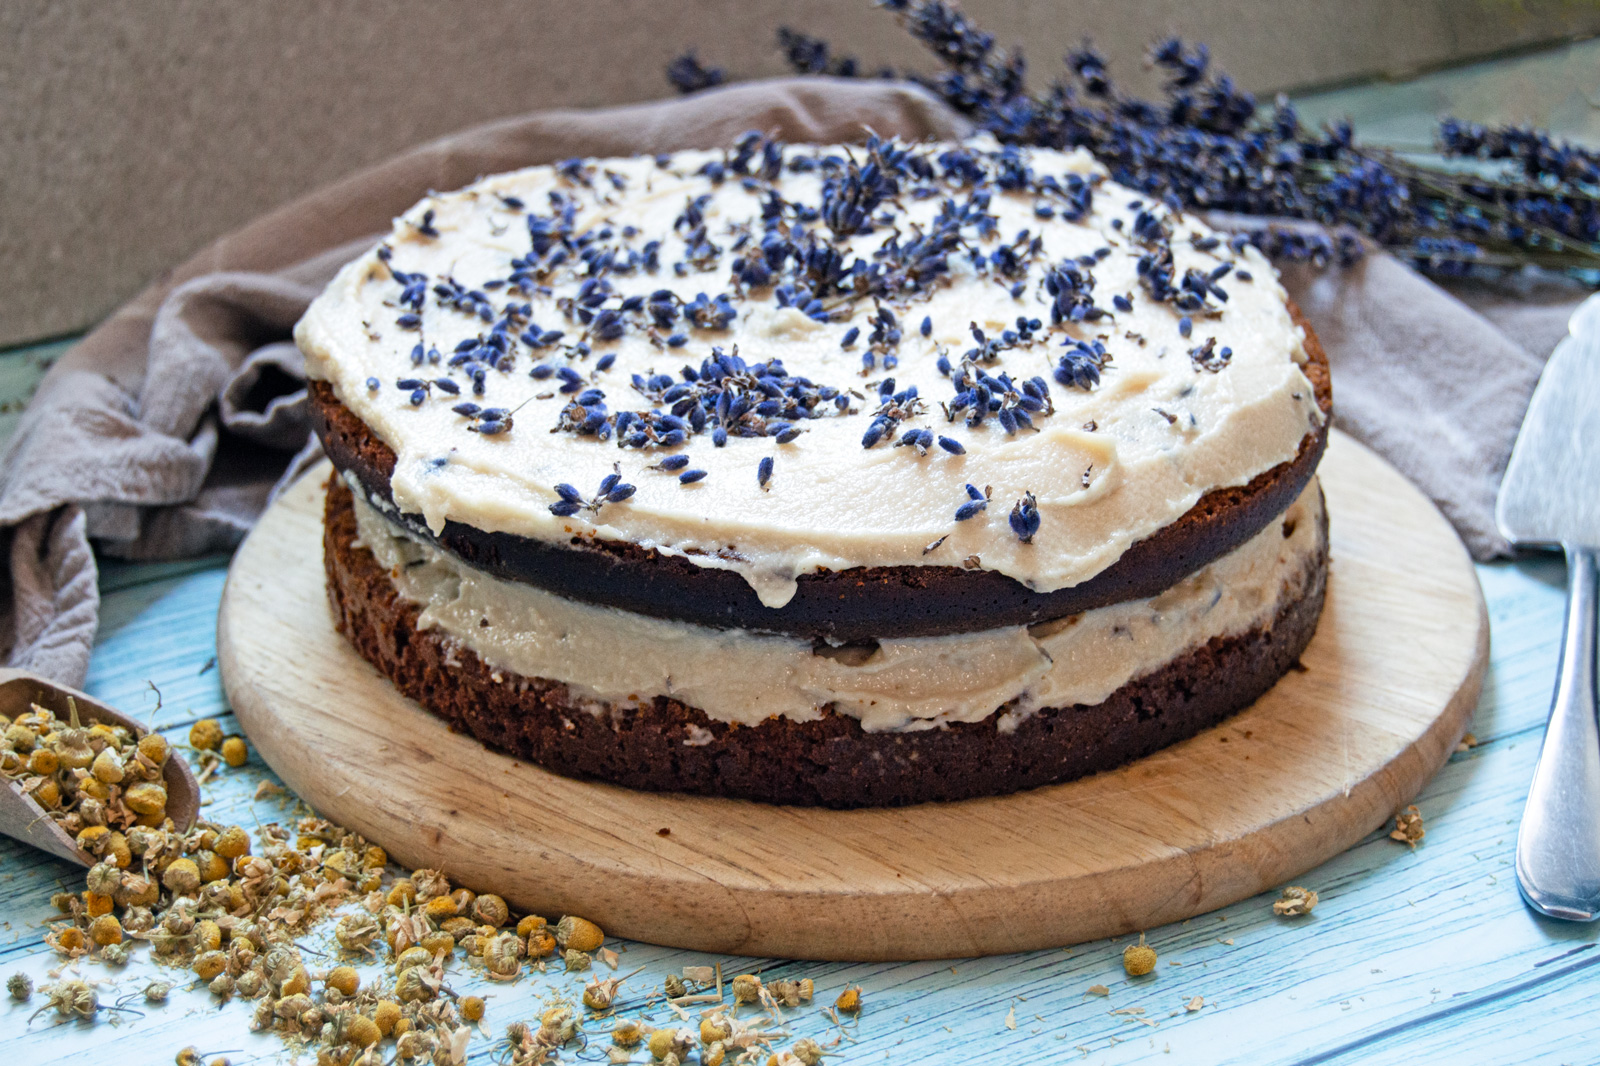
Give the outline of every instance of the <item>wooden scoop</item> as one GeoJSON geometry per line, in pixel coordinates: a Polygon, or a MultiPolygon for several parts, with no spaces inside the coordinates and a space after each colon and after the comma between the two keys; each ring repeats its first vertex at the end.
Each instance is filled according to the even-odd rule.
{"type": "MultiPolygon", "coordinates": [[[[61,686],[25,671],[0,668],[0,712],[13,718],[28,711],[36,703],[66,720],[70,714],[68,696],[74,700],[80,720],[86,723],[99,722],[123,726],[139,737],[149,731],[135,721],[77,690],[61,686]]],[[[81,848],[34,799],[24,794],[13,780],[0,784],[0,832],[85,867],[94,865],[97,860],[81,848]]],[[[199,787],[185,759],[175,751],[170,754],[163,768],[168,799],[166,811],[180,831],[187,831],[196,821],[200,803],[199,787]]]]}

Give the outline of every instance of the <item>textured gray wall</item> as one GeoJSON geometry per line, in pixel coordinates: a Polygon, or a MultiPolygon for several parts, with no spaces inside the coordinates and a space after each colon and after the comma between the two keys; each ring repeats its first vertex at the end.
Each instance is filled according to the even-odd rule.
{"type": "MultiPolygon", "coordinates": [[[[410,144],[485,119],[542,107],[612,103],[663,95],[665,62],[688,46],[740,78],[781,72],[771,32],[781,22],[818,34],[874,65],[928,66],[921,51],[866,0],[588,0],[560,3],[549,0],[322,0],[223,3],[216,0],[5,0],[0,9],[0,173],[0,346],[83,328],[190,251],[271,206],[410,144]]],[[[1209,42],[1217,59],[1248,88],[1263,91],[1409,70],[1600,28],[1600,5],[1570,0],[1148,0],[972,0],[966,7],[1004,43],[1022,41],[1040,82],[1058,69],[1059,57],[1087,35],[1112,58],[1112,72],[1138,84],[1142,51],[1153,38],[1172,32],[1209,42]]]]}

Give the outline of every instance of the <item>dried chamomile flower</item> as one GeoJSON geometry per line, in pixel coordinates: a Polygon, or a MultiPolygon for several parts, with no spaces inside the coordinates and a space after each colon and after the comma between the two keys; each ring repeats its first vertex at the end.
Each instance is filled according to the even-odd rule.
{"type": "Polygon", "coordinates": [[[1425,835],[1422,816],[1418,807],[1411,805],[1395,816],[1395,829],[1389,833],[1390,839],[1408,844],[1413,851],[1425,835]]]}
{"type": "Polygon", "coordinates": [[[394,1033],[396,1025],[401,1019],[402,1012],[399,1004],[392,1000],[385,999],[378,1002],[373,1011],[373,1019],[382,1037],[387,1037],[394,1033]]]}
{"type": "Polygon", "coordinates": [[[562,918],[555,928],[555,939],[558,946],[565,950],[584,952],[591,952],[600,947],[604,940],[604,934],[598,925],[585,919],[569,915],[562,918]]]}
{"type": "Polygon", "coordinates": [[[243,767],[248,760],[248,749],[245,741],[242,737],[234,736],[225,739],[221,742],[220,751],[224,761],[229,766],[234,768],[243,767]]]}
{"type": "Polygon", "coordinates": [[[42,987],[40,991],[47,997],[47,1003],[34,1014],[53,1008],[60,1017],[66,1018],[74,1016],[89,1019],[94,1018],[100,1007],[97,993],[91,985],[81,979],[69,978],[42,987]]]}
{"type": "Polygon", "coordinates": [[[248,854],[251,847],[248,833],[241,827],[236,825],[225,828],[217,837],[211,849],[217,855],[230,862],[248,854]]]}
{"type": "MultiPolygon", "coordinates": [[[[118,890],[113,893],[113,898],[131,911],[142,911],[148,920],[151,909],[159,902],[160,886],[154,881],[142,874],[132,872],[123,874],[118,890]]],[[[131,913],[124,918],[124,927],[131,931],[143,931],[130,923],[134,917],[131,913]]],[[[149,928],[148,924],[142,928],[149,928]]]]}
{"type": "Polygon", "coordinates": [[[700,1037],[702,1044],[708,1047],[713,1044],[728,1040],[731,1035],[731,1026],[728,1019],[717,1014],[712,1014],[702,1019],[699,1029],[700,1037]]]}
{"type": "Polygon", "coordinates": [[[682,978],[678,975],[669,973],[664,980],[664,990],[667,998],[678,998],[688,994],[688,989],[682,978]]]}
{"type": "Polygon", "coordinates": [[[403,972],[396,980],[394,991],[396,998],[403,1003],[423,1002],[433,999],[437,993],[437,989],[430,980],[422,967],[411,967],[403,972]]]}
{"type": "Polygon", "coordinates": [[[565,968],[568,972],[578,972],[587,971],[592,963],[592,957],[585,952],[569,948],[564,952],[563,961],[565,968]]]}
{"type": "Polygon", "coordinates": [[[198,750],[207,751],[216,749],[223,742],[223,732],[217,720],[213,718],[202,718],[194,723],[190,730],[188,738],[190,746],[198,750]]]}
{"type": "Polygon", "coordinates": [[[193,933],[197,950],[202,951],[212,951],[220,949],[222,941],[222,931],[218,923],[210,919],[201,919],[194,924],[193,933]]]}
{"type": "Polygon", "coordinates": [[[220,974],[226,969],[227,957],[222,951],[205,951],[195,958],[192,969],[200,979],[208,981],[220,974]]]}
{"type": "Polygon", "coordinates": [[[115,966],[125,965],[131,957],[131,949],[128,941],[122,941],[104,947],[101,953],[101,960],[108,965],[115,966]]]}
{"type": "Polygon", "coordinates": [[[359,1013],[347,1013],[339,1016],[340,1021],[336,1026],[338,1042],[364,1048],[377,1044],[383,1036],[375,1020],[359,1013]]]}
{"type": "Polygon", "coordinates": [[[440,870],[420,869],[412,872],[411,880],[415,889],[415,900],[424,903],[433,898],[448,895],[452,888],[446,876],[440,870]]]}
{"type": "Polygon", "coordinates": [[[422,911],[427,917],[436,921],[441,921],[455,916],[459,913],[454,899],[448,895],[434,897],[423,905],[422,911]]]}
{"type": "Polygon", "coordinates": [[[750,1004],[759,1002],[762,983],[759,978],[752,974],[743,974],[735,977],[731,984],[732,993],[735,1003],[750,1004]]]}
{"type": "Polygon", "coordinates": [[[123,874],[114,864],[103,862],[91,867],[85,879],[85,885],[89,892],[105,896],[114,896],[121,886],[123,874]]]}
{"type": "Polygon", "coordinates": [[[1151,973],[1157,962],[1157,954],[1154,949],[1146,944],[1144,936],[1141,932],[1139,943],[1127,946],[1123,953],[1123,966],[1129,976],[1141,976],[1151,973]]]}
{"type": "Polygon", "coordinates": [[[172,987],[171,983],[163,981],[153,981],[145,987],[142,994],[145,1000],[150,1003],[162,1003],[166,1001],[172,987]]]}
{"type": "Polygon", "coordinates": [[[59,807],[61,802],[61,793],[60,786],[52,779],[46,778],[27,790],[28,794],[35,802],[48,811],[52,811],[59,807]]]}
{"type": "Polygon", "coordinates": [[[480,928],[493,928],[486,926],[480,926],[467,916],[457,916],[446,920],[440,925],[440,931],[450,935],[459,945],[464,938],[470,935],[478,934],[480,928]]]}
{"type": "Polygon", "coordinates": [[[462,999],[460,1006],[462,1017],[468,1021],[476,1023],[482,1020],[485,1014],[486,1005],[484,999],[478,996],[468,996],[462,999]]]}
{"type": "Polygon", "coordinates": [[[199,892],[202,882],[197,863],[192,859],[186,857],[174,860],[162,874],[162,883],[169,891],[179,896],[189,896],[199,892]]]}
{"type": "Polygon", "coordinates": [[[328,972],[324,979],[325,987],[334,990],[347,997],[355,995],[360,985],[359,975],[353,967],[347,966],[337,966],[328,972]]]}
{"type": "Polygon", "coordinates": [[[795,1042],[789,1052],[805,1066],[815,1066],[823,1058],[823,1050],[819,1044],[808,1038],[803,1038],[795,1042]]]}
{"type": "Polygon", "coordinates": [[[586,986],[582,998],[583,1004],[591,1010],[602,1011],[610,1008],[615,1000],[620,985],[629,977],[641,972],[642,968],[622,977],[603,980],[594,979],[586,986]]]}
{"type": "Polygon", "coordinates": [[[861,1008],[861,986],[850,986],[845,989],[836,1000],[834,1005],[837,1010],[849,1013],[859,1012],[861,1008]]]}
{"type": "Polygon", "coordinates": [[[637,1046],[643,1038],[644,1032],[639,1022],[632,1020],[624,1020],[618,1022],[611,1031],[612,1043],[621,1048],[632,1048],[637,1046]]]}
{"type": "Polygon", "coordinates": [[[476,897],[471,906],[470,917],[478,923],[498,928],[506,924],[510,917],[509,908],[503,898],[494,894],[484,894],[476,897]]]}
{"type": "Polygon", "coordinates": [[[557,945],[554,936],[546,929],[540,929],[527,937],[526,948],[528,957],[535,959],[548,957],[556,951],[557,945]]]}
{"type": "Polygon", "coordinates": [[[371,915],[364,912],[342,915],[335,925],[334,936],[340,947],[346,951],[371,953],[371,944],[382,933],[378,923],[371,915]]]}
{"type": "Polygon", "coordinates": [[[1312,911],[1319,901],[1317,892],[1298,886],[1288,886],[1281,891],[1280,898],[1272,904],[1274,914],[1281,916],[1298,916],[1308,914],[1312,911]]]}
{"type": "Polygon", "coordinates": [[[432,963],[432,954],[423,948],[414,946],[405,950],[396,958],[393,968],[397,975],[410,968],[418,966],[426,966],[432,963]]]}
{"type": "Polygon", "coordinates": [[[546,1011],[542,1016],[540,1028],[534,1036],[534,1043],[550,1048],[560,1047],[575,1039],[579,1031],[579,1025],[571,1010],[564,1006],[558,1006],[546,1011]]]}
{"type": "Polygon", "coordinates": [[[693,1036],[687,1030],[677,1029],[658,1029],[651,1033],[648,1039],[647,1048],[652,1057],[658,1061],[666,1060],[669,1055],[674,1055],[681,1062],[694,1045],[693,1036]]]}
{"type": "Polygon", "coordinates": [[[138,814],[150,816],[164,816],[168,798],[165,786],[152,782],[142,782],[128,788],[123,794],[123,803],[132,811],[138,814]]]}
{"type": "Polygon", "coordinates": [[[287,976],[280,985],[280,993],[285,996],[301,995],[310,991],[310,981],[308,973],[304,968],[297,965],[292,968],[287,976]]]}
{"type": "Polygon", "coordinates": [[[25,972],[15,972],[7,980],[7,991],[13,1000],[19,1002],[26,1002],[32,995],[34,986],[32,980],[25,972]]]}
{"type": "Polygon", "coordinates": [[[50,933],[45,936],[45,941],[60,954],[67,957],[74,957],[83,953],[87,948],[87,939],[83,931],[76,926],[60,924],[52,926],[50,933]]]}
{"type": "Polygon", "coordinates": [[[100,751],[91,763],[90,770],[93,777],[105,784],[117,784],[123,780],[125,773],[122,759],[116,750],[108,746],[100,751]]]}
{"type": "Polygon", "coordinates": [[[592,981],[586,986],[582,995],[582,1002],[588,1009],[599,1012],[609,1009],[612,1005],[616,988],[616,983],[612,981],[602,981],[597,979],[592,981]]]}
{"type": "Polygon", "coordinates": [[[151,732],[146,734],[139,739],[136,746],[137,753],[158,769],[163,767],[170,753],[170,746],[165,737],[158,733],[151,732]]]}
{"type": "Polygon", "coordinates": [[[299,1020],[303,1014],[312,1009],[314,1005],[310,997],[304,993],[295,993],[280,997],[273,1006],[273,1012],[278,1018],[299,1020]]]}
{"type": "Polygon", "coordinates": [[[492,977],[503,979],[516,977],[521,971],[521,958],[524,952],[522,941],[513,933],[503,933],[494,937],[485,949],[483,956],[485,964],[492,977]]]}
{"type": "Polygon", "coordinates": [[[91,922],[89,930],[89,938],[96,945],[100,947],[108,947],[122,943],[124,934],[120,921],[112,914],[107,913],[97,917],[91,922]]]}
{"type": "Polygon", "coordinates": [[[771,982],[766,986],[775,1000],[784,1006],[792,1008],[811,1001],[814,991],[814,984],[810,978],[798,980],[779,979],[771,982]]]}
{"type": "Polygon", "coordinates": [[[430,1058],[435,1050],[435,1042],[431,1034],[415,1031],[409,1031],[400,1035],[396,1043],[396,1056],[402,1061],[418,1061],[430,1058]]]}
{"type": "Polygon", "coordinates": [[[28,754],[32,752],[37,743],[38,737],[34,730],[20,724],[13,723],[5,729],[4,738],[5,746],[19,753],[28,754]]]}

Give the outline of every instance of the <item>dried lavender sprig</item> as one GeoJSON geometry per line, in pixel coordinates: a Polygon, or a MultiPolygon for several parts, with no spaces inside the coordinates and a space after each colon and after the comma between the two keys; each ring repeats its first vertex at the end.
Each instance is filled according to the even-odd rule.
{"type": "MultiPolygon", "coordinates": [[[[879,0],[946,68],[933,76],[911,75],[1005,143],[1089,148],[1118,180],[1176,208],[1211,209],[1303,219],[1355,229],[1431,272],[1453,274],[1479,267],[1540,266],[1586,270],[1600,263],[1600,156],[1528,128],[1487,128],[1445,119],[1439,129],[1439,145],[1445,156],[1509,161],[1520,167],[1524,180],[1459,176],[1401,160],[1382,150],[1356,146],[1347,121],[1317,132],[1304,129],[1293,108],[1282,100],[1265,112],[1223,72],[1212,67],[1208,48],[1171,39],[1154,46],[1149,60],[1168,74],[1163,100],[1151,102],[1121,93],[1109,75],[1104,58],[1087,45],[1066,57],[1073,82],[1055,81],[1043,93],[1029,94],[1024,85],[1025,64],[1019,52],[1003,49],[954,5],[940,0],[879,0]]],[[[849,75],[860,65],[835,56],[825,41],[785,28],[779,41],[792,65],[801,72],[849,75]]],[[[1328,241],[1270,236],[1263,247],[1271,255],[1349,263],[1361,255],[1359,242],[1337,233],[1328,241]]]]}

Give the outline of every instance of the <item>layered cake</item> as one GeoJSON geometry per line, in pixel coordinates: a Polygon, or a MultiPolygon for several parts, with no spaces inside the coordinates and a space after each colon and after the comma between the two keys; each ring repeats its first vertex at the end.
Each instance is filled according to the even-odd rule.
{"type": "Polygon", "coordinates": [[[1324,355],[1258,251],[1112,181],[1090,155],[974,141],[957,144],[786,145],[752,133],[725,150],[559,163],[496,176],[416,204],[373,251],[345,267],[298,324],[319,436],[336,469],[326,497],[325,570],[337,627],[401,692],[482,742],[559,772],[635,787],[834,807],[901,804],[1005,793],[1104,770],[1190,736],[1251,703],[1298,661],[1322,610],[1328,530],[1316,474],[1332,402],[1324,355]]]}

